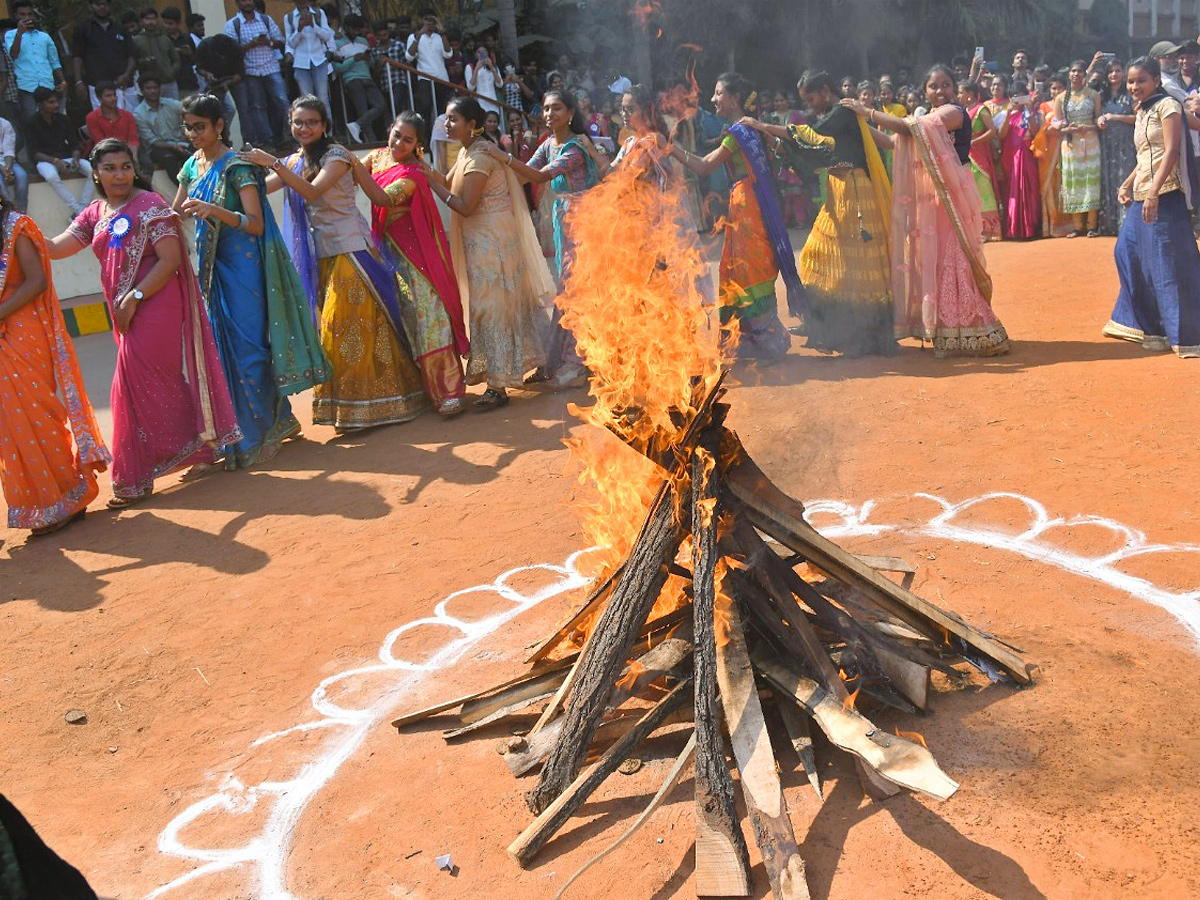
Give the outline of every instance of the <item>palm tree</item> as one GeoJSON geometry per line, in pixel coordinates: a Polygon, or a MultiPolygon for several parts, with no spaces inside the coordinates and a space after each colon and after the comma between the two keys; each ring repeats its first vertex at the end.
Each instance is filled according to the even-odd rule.
{"type": "Polygon", "coordinates": [[[519,49],[516,17],[515,0],[496,0],[497,6],[497,15],[499,20],[501,45],[505,56],[519,66],[519,49]]]}

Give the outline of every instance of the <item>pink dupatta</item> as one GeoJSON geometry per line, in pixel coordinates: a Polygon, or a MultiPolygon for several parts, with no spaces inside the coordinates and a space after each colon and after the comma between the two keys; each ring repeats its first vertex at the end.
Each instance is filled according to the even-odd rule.
{"type": "Polygon", "coordinates": [[[894,200],[892,210],[892,283],[896,312],[896,336],[934,340],[936,350],[949,354],[989,355],[1007,350],[1007,335],[991,310],[992,283],[986,267],[982,242],[982,203],[969,168],[961,164],[950,137],[938,115],[908,118],[909,130],[896,133],[894,171],[894,200]]]}
{"type": "Polygon", "coordinates": [[[400,179],[409,179],[416,184],[408,214],[399,216],[389,223],[390,209],[373,205],[371,223],[373,236],[378,244],[382,244],[385,232],[407,258],[429,281],[444,306],[449,317],[457,351],[462,356],[468,355],[470,347],[464,322],[464,310],[451,260],[450,249],[427,178],[420,163],[397,163],[386,171],[373,173],[373,177],[383,189],[400,179]]]}

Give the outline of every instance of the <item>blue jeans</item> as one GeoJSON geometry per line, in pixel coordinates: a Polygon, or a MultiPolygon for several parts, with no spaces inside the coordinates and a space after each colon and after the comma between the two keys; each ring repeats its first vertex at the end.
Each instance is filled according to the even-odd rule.
{"type": "Polygon", "coordinates": [[[285,137],[288,105],[286,89],[280,72],[259,76],[247,75],[232,88],[241,125],[243,140],[252,144],[275,143],[285,137]]]}
{"type": "Polygon", "coordinates": [[[293,74],[302,95],[309,94],[317,96],[325,105],[328,115],[332,115],[331,110],[327,69],[326,64],[324,63],[314,68],[293,68],[293,74]]]}
{"type": "Polygon", "coordinates": [[[23,212],[27,211],[28,203],[28,185],[29,181],[27,172],[20,164],[14,161],[12,165],[12,172],[14,176],[14,183],[10,184],[0,175],[0,194],[13,203],[23,212]]]}

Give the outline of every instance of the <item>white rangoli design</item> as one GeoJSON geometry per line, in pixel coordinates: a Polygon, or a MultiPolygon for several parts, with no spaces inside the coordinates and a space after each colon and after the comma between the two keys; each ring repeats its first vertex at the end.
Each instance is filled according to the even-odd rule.
{"type": "MultiPolygon", "coordinates": [[[[401,625],[385,637],[376,663],[351,668],[323,680],[310,696],[317,718],[255,740],[251,749],[296,732],[336,728],[337,736],[323,743],[315,757],[295,760],[296,774],[288,780],[245,785],[230,772],[214,774],[220,785],[212,794],[194,802],[168,823],[157,842],[162,854],[197,862],[197,866],[148,894],[145,900],[169,895],[198,878],[232,869],[245,869],[248,895],[260,900],[301,900],[287,888],[286,867],[294,831],[314,796],[327,786],[372,730],[383,725],[420,681],[460,660],[468,650],[518,616],[541,602],[587,584],[576,565],[587,550],[572,554],[562,566],[546,564],[514,568],[488,584],[457,591],[437,604],[432,615],[401,625]],[[190,824],[211,813],[242,815],[256,809],[262,803],[269,808],[261,832],[237,847],[204,847],[190,844],[183,834],[190,824]],[[418,663],[395,656],[397,641],[412,629],[431,625],[447,626],[456,636],[418,663]],[[331,689],[344,681],[391,672],[396,678],[359,708],[347,708],[330,699],[331,689]],[[456,597],[492,591],[512,606],[472,622],[449,614],[448,606],[456,597]],[[548,573],[556,579],[527,595],[507,584],[526,572],[548,573]]],[[[823,499],[806,503],[807,514],[827,537],[840,538],[897,533],[928,536],[1007,551],[1104,584],[1168,611],[1200,642],[1200,590],[1173,592],[1117,568],[1120,563],[1149,553],[1200,553],[1200,545],[1150,543],[1142,532],[1109,519],[1091,516],[1052,519],[1040,503],[1016,493],[992,492],[956,504],[926,493],[913,496],[936,503],[941,511],[923,523],[891,524],[873,521],[877,500],[857,505],[823,499]],[[1030,515],[1030,525],[1018,534],[956,521],[960,515],[986,502],[1012,499],[1025,505],[1030,515]],[[1117,550],[1093,557],[1059,548],[1047,539],[1053,529],[1086,525],[1101,527],[1125,542],[1117,550]]]]}

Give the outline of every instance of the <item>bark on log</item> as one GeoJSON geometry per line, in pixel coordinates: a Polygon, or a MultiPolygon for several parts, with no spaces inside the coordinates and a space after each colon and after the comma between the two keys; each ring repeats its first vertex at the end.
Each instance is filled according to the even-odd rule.
{"type": "Polygon", "coordinates": [[[542,770],[538,785],[527,796],[528,806],[539,815],[574,779],[606,707],[614,682],[625,664],[632,645],[666,580],[665,563],[676,554],[684,528],[675,518],[676,488],[665,482],[658,494],[628,559],[623,573],[576,666],[570,697],[567,703],[561,737],[542,770]]]}
{"type": "Polygon", "coordinates": [[[698,452],[693,457],[693,610],[694,614],[696,758],[695,767],[695,883],[698,896],[748,896],[750,891],[748,847],[738,821],[731,774],[727,766],[721,724],[722,713],[717,697],[715,617],[715,569],[717,558],[717,495],[711,467],[712,455],[698,452]]]}

